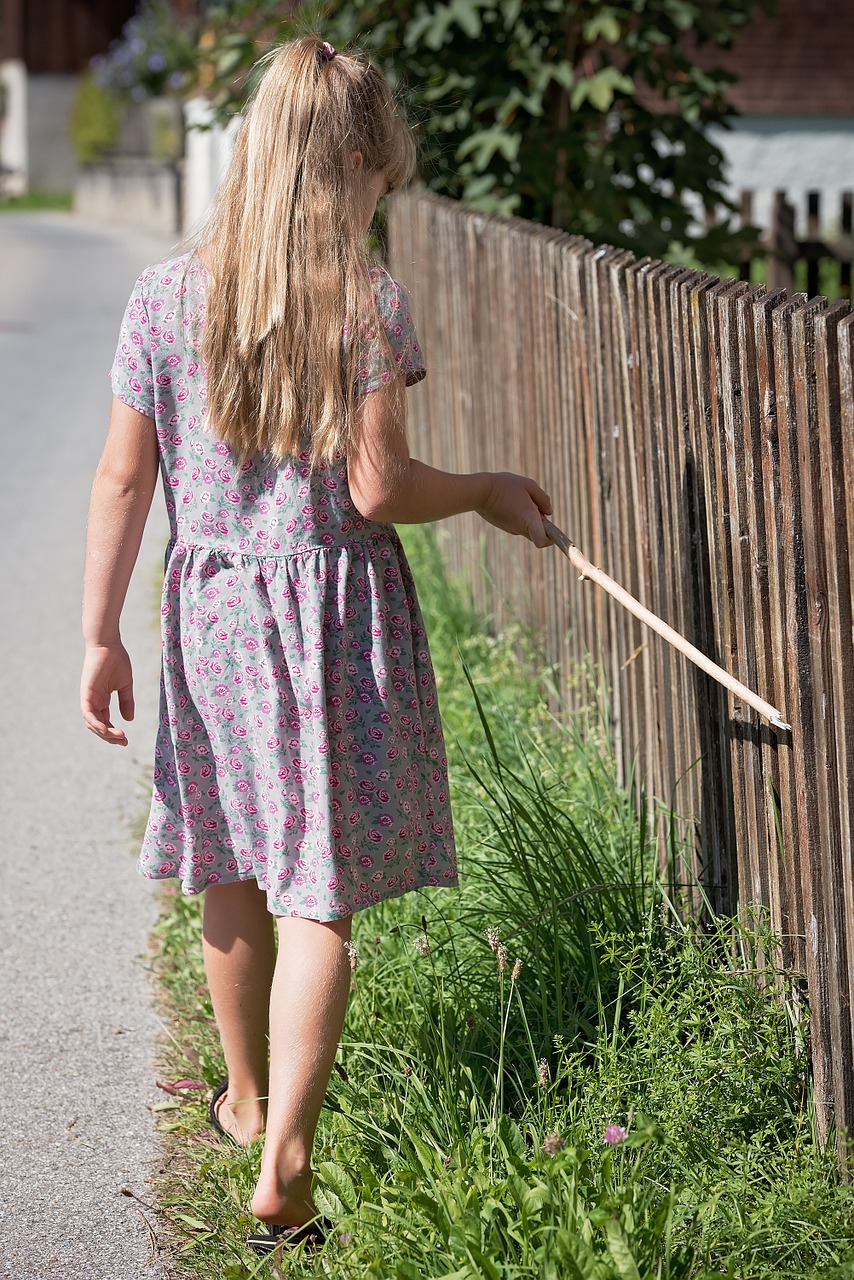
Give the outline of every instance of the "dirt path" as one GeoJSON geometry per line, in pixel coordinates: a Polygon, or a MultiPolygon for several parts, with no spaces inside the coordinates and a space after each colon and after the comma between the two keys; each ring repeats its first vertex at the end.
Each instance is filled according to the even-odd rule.
{"type": "Polygon", "coordinates": [[[91,479],[104,437],[109,406],[108,372],[124,305],[138,271],[170,248],[164,241],[133,232],[94,228],[66,215],[2,215],[0,219],[0,418],[5,546],[0,637],[0,702],[4,725],[2,876],[0,884],[0,1151],[0,1274],[19,1280],[42,1276],[73,1280],[149,1280],[164,1274],[152,1255],[143,1213],[156,1225],[154,1215],[121,1192],[126,1188],[146,1202],[158,1145],[150,1104],[158,1099],[152,1055],[159,1025],[153,1012],[144,954],[156,911],[151,889],[134,871],[132,828],[143,812],[156,717],[158,642],[152,621],[157,565],[166,536],[159,496],[125,615],[123,635],[134,661],[138,710],[127,750],[109,748],[84,731],[76,705],[81,651],[79,620],[84,521],[91,479]]]}

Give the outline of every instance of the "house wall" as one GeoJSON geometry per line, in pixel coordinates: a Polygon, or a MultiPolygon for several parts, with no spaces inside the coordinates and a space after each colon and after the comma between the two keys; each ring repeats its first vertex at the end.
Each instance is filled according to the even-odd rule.
{"type": "Polygon", "coordinates": [[[0,165],[13,173],[4,177],[4,190],[17,194],[32,189],[51,192],[68,191],[74,184],[74,160],[68,136],[68,117],[78,75],[85,70],[92,55],[104,52],[137,7],[137,0],[0,0],[0,80],[7,91],[7,117],[0,125],[0,165]]]}
{"type": "Polygon", "coordinates": [[[792,118],[742,117],[736,120],[731,131],[719,129],[709,131],[726,156],[729,191],[736,200],[742,190],[754,191],[753,221],[762,226],[769,225],[774,192],[784,190],[796,210],[796,232],[805,236],[806,198],[808,192],[820,192],[822,229],[831,232],[838,229],[841,192],[854,190],[854,118],[792,118]]]}
{"type": "Polygon", "coordinates": [[[111,40],[118,37],[124,24],[136,10],[138,0],[3,0],[0,4],[0,58],[20,58],[32,74],[69,74],[83,71],[91,57],[106,50],[111,40]]]}
{"type": "Polygon", "coordinates": [[[756,13],[728,51],[711,44],[693,49],[692,55],[702,67],[722,66],[738,78],[726,95],[744,117],[847,118],[854,116],[854,77],[850,63],[854,42],[854,4],[849,0],[776,0],[770,13],[756,13]]]}

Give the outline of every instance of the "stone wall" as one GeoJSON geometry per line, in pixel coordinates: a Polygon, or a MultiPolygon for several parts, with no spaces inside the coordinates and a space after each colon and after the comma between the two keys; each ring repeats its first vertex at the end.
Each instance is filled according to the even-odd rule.
{"type": "Polygon", "coordinates": [[[69,135],[70,117],[80,78],[75,75],[29,73],[27,80],[27,143],[28,165],[27,179],[29,190],[47,192],[69,192],[74,186],[76,166],[69,135]]]}
{"type": "Polygon", "coordinates": [[[75,212],[94,220],[125,225],[168,235],[179,235],[182,227],[181,170],[178,163],[156,161],[138,157],[115,157],[81,167],[78,171],[74,203],[75,212]]]}

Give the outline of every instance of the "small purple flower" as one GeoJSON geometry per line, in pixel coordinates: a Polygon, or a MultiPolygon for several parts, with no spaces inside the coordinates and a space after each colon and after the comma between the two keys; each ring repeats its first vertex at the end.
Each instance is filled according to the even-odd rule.
{"type": "Polygon", "coordinates": [[[548,1133],[543,1142],[543,1150],[546,1155],[550,1157],[555,1155],[563,1149],[565,1144],[564,1140],[558,1133],[548,1133]]]}
{"type": "Polygon", "coordinates": [[[615,1124],[609,1124],[606,1128],[604,1138],[605,1143],[611,1145],[618,1145],[626,1139],[627,1135],[627,1130],[622,1126],[615,1124]]]}
{"type": "Polygon", "coordinates": [[[162,53],[154,52],[149,56],[147,61],[149,70],[153,72],[159,72],[164,70],[166,66],[166,60],[162,53]]]}

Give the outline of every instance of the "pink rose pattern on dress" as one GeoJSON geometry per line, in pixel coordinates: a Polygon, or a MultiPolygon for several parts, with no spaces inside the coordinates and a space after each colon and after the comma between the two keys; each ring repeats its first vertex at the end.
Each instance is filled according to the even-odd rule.
{"type": "MultiPolygon", "coordinates": [[[[124,402],[155,420],[171,535],[163,588],[161,713],[155,756],[154,793],[138,869],[149,878],[179,877],[184,893],[196,894],[210,884],[255,878],[266,892],[271,913],[330,920],[423,886],[454,886],[457,879],[444,744],[427,638],[408,565],[394,527],[362,519],[351,500],[344,460],[312,473],[304,454],[277,465],[262,455],[241,466],[206,427],[205,378],[197,343],[205,312],[206,270],[192,254],[149,267],[138,279],[125,314],[112,373],[113,392],[124,402]]],[[[365,350],[359,390],[367,394],[401,372],[409,383],[424,375],[423,361],[403,290],[379,268],[372,279],[395,364],[376,342],[365,350]]]]}

